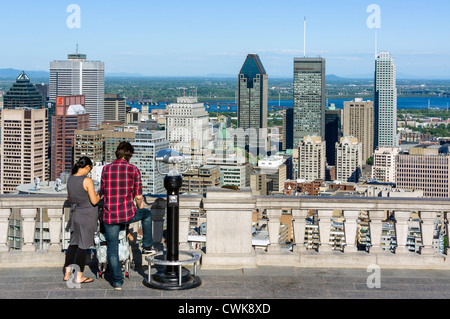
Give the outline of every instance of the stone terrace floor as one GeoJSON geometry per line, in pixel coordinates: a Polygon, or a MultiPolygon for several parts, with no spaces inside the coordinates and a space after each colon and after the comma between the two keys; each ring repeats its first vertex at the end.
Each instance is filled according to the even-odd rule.
{"type": "MultiPolygon", "coordinates": [[[[63,279],[62,268],[0,268],[0,299],[22,299],[26,298],[39,299],[109,299],[113,298],[126,299],[244,299],[379,299],[450,299],[450,271],[442,270],[421,270],[381,269],[380,288],[370,289],[367,284],[368,277],[372,274],[365,269],[305,268],[279,267],[260,267],[256,269],[226,270],[209,270],[199,269],[198,274],[202,281],[202,285],[195,289],[180,291],[165,291],[148,288],[141,283],[147,271],[147,267],[141,267],[131,273],[131,279],[126,279],[122,291],[115,291],[106,279],[98,278],[92,283],[82,285],[80,289],[69,289],[63,279]]],[[[84,275],[96,278],[95,274],[88,267],[84,275]]]]}

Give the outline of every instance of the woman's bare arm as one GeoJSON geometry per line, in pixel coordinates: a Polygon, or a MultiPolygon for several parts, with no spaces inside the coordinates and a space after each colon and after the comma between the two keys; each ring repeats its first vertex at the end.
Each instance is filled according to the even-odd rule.
{"type": "Polygon", "coordinates": [[[87,178],[84,179],[83,184],[84,189],[88,192],[89,197],[92,204],[92,205],[96,205],[100,200],[100,195],[95,191],[94,184],[92,179],[87,177],[87,178]]]}

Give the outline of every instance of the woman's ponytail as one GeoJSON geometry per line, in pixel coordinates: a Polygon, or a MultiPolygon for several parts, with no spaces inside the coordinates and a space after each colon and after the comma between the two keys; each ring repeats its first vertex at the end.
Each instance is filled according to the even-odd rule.
{"type": "Polygon", "coordinates": [[[93,166],[93,164],[90,158],[88,157],[81,157],[74,165],[72,169],[72,175],[76,174],[80,168],[84,168],[87,166],[93,166]]]}

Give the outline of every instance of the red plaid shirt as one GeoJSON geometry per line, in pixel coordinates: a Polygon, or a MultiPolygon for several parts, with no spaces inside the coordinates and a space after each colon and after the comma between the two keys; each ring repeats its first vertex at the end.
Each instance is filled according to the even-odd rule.
{"type": "Polygon", "coordinates": [[[104,167],[102,172],[101,187],[101,194],[104,195],[104,202],[103,221],[107,224],[116,224],[128,222],[130,220],[135,216],[136,208],[134,202],[134,198],[137,196],[142,195],[142,184],[140,170],[135,166],[123,159],[119,159],[104,167]]]}

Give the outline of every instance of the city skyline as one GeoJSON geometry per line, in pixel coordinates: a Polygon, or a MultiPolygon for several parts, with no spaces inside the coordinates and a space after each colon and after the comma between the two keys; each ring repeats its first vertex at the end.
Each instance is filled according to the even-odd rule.
{"type": "Polygon", "coordinates": [[[442,79],[450,76],[450,44],[444,41],[450,24],[444,13],[450,9],[448,1],[436,0],[425,3],[402,1],[361,1],[356,4],[344,1],[322,4],[286,0],[274,3],[268,1],[248,2],[229,1],[225,3],[198,1],[194,4],[176,1],[162,3],[129,1],[125,4],[118,1],[98,2],[93,3],[81,0],[74,3],[80,7],[80,28],[71,28],[66,24],[71,15],[67,10],[71,2],[64,1],[57,5],[44,5],[27,0],[20,3],[6,3],[1,6],[4,16],[0,22],[0,27],[8,32],[2,35],[2,44],[9,49],[2,53],[0,68],[14,68],[24,70],[48,70],[50,61],[63,59],[69,53],[75,52],[77,43],[81,53],[88,54],[92,60],[105,61],[106,73],[131,73],[146,76],[205,76],[215,74],[234,75],[247,54],[256,52],[265,63],[266,70],[270,77],[293,77],[292,60],[297,57],[303,57],[303,19],[307,16],[306,49],[308,57],[320,56],[327,59],[327,73],[345,77],[373,77],[375,41],[375,30],[368,27],[367,21],[371,14],[367,9],[373,3],[381,8],[381,27],[377,29],[378,51],[390,51],[397,63],[399,77],[417,77],[442,79]],[[242,36],[240,25],[243,20],[252,25],[260,21],[258,30],[252,38],[242,36]]]}

